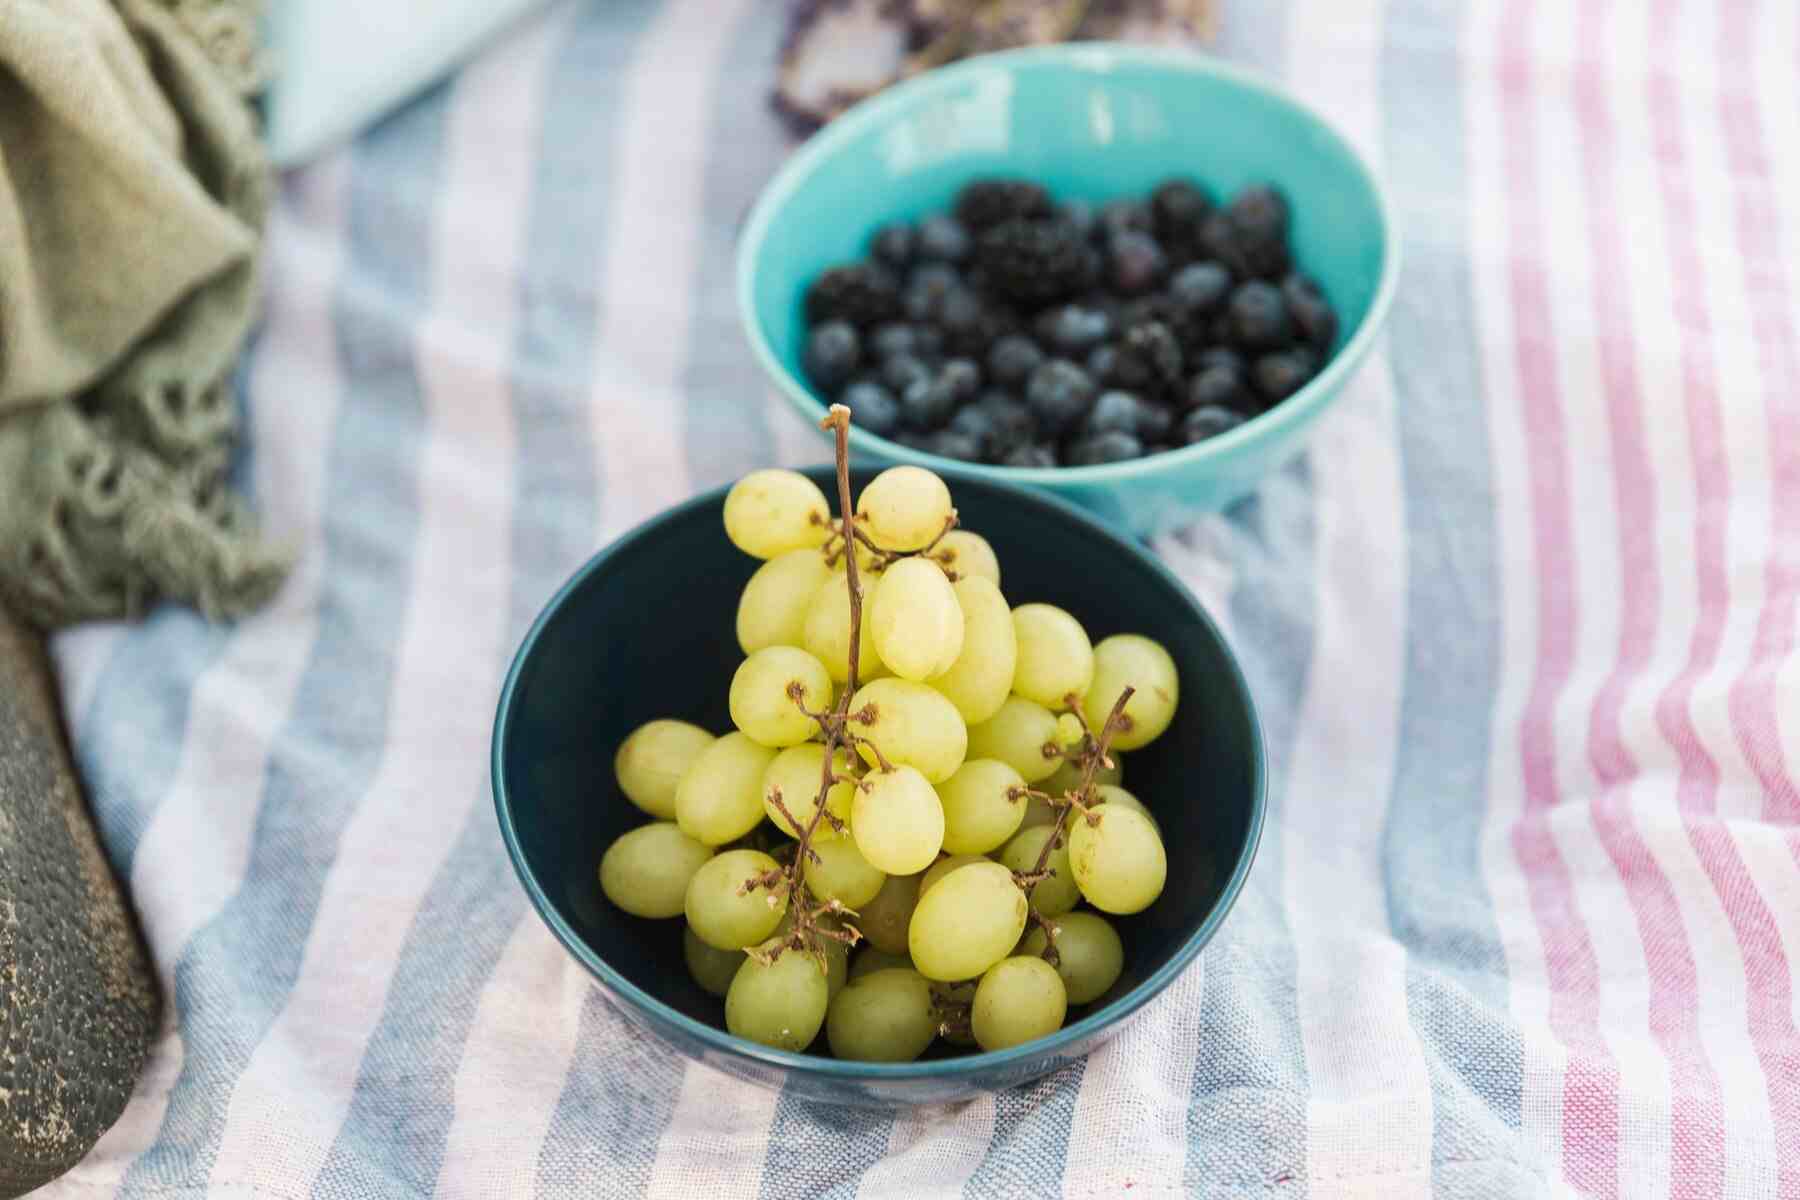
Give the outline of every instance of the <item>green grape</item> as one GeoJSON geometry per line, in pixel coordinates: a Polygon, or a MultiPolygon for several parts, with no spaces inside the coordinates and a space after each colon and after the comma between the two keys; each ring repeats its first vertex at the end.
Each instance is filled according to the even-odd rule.
{"type": "MultiPolygon", "coordinates": [[[[817,941],[824,956],[829,994],[834,996],[847,980],[848,971],[849,947],[846,943],[823,934],[825,930],[841,930],[842,926],[838,918],[830,913],[822,913],[816,918],[817,928],[822,932],[817,941]]],[[[790,905],[770,941],[781,942],[792,934],[795,922],[795,909],[790,905]]],[[[806,952],[790,948],[785,953],[801,954],[806,952]]],[[[814,957],[815,968],[818,960],[814,957]]]]}
{"type": "MultiPolygon", "coordinates": [[[[1032,908],[1045,916],[1055,917],[1067,912],[1079,901],[1080,895],[1072,869],[1069,846],[1065,837],[1064,844],[1052,850],[1044,865],[1053,874],[1034,885],[1030,899],[1032,908]]],[[[1012,871],[1026,873],[1034,870],[1044,845],[1055,834],[1055,826],[1039,825],[1020,830],[1005,846],[999,860],[1012,871]]]]}
{"type": "MultiPolygon", "coordinates": [[[[1071,759],[1062,759],[1054,772],[1038,785],[1039,789],[1060,800],[1067,792],[1074,790],[1081,782],[1083,771],[1079,763],[1071,759]]],[[[1104,763],[1097,764],[1093,778],[1095,784],[1120,784],[1123,777],[1123,757],[1115,747],[1109,750],[1108,756],[1114,765],[1109,767],[1104,763]]],[[[1023,824],[1048,823],[1051,818],[1046,803],[1034,800],[1023,824]]]]}
{"type": "Polygon", "coordinates": [[[824,1021],[830,998],[828,981],[812,955],[789,949],[767,966],[748,956],[731,983],[725,999],[726,1026],[733,1035],[779,1049],[801,1052],[815,1039],[824,1021]]]}
{"type": "Polygon", "coordinates": [[[1058,714],[1053,741],[1065,751],[1075,751],[1081,746],[1086,736],[1081,720],[1069,711],[1058,714]]]}
{"type": "Polygon", "coordinates": [[[1084,712],[1096,735],[1126,685],[1136,689],[1123,710],[1130,723],[1115,733],[1110,746],[1128,751],[1142,747],[1161,735],[1173,719],[1179,699],[1179,681],[1176,666],[1168,651],[1152,639],[1135,634],[1120,634],[1103,639],[1093,650],[1094,668],[1091,683],[1084,698],[1084,712]]]}
{"type": "MultiPolygon", "coordinates": [[[[841,574],[834,574],[815,593],[806,612],[800,645],[824,664],[834,683],[846,683],[849,676],[850,601],[848,588],[841,574]]],[[[860,682],[866,682],[889,673],[876,650],[866,613],[860,628],[858,670],[860,682]]]]}
{"type": "Polygon", "coordinates": [[[864,488],[858,498],[856,519],[874,542],[884,550],[906,552],[922,549],[942,532],[954,511],[947,486],[939,476],[922,468],[911,466],[896,466],[883,471],[864,488]]]}
{"type": "Polygon", "coordinates": [[[770,560],[758,568],[746,585],[740,597],[736,619],[736,635],[740,646],[747,655],[770,646],[799,646],[803,641],[807,614],[818,590],[835,578],[817,550],[797,550],[770,560]]]}
{"type": "Polygon", "coordinates": [[[936,1034],[937,1020],[929,983],[916,971],[905,968],[890,968],[863,974],[847,985],[831,1003],[827,1016],[826,1034],[834,1057],[856,1061],[902,1062],[915,1060],[929,1047],[936,1034]]]}
{"type": "MultiPolygon", "coordinates": [[[[763,809],[775,826],[790,837],[798,838],[802,829],[791,827],[770,798],[773,790],[778,789],[784,806],[803,829],[816,811],[825,753],[823,745],[808,742],[779,751],[766,769],[762,783],[763,809]]],[[[833,784],[827,795],[827,811],[848,825],[855,783],[847,780],[833,784]]],[[[820,818],[813,835],[814,844],[821,844],[839,836],[827,820],[820,818]]],[[[851,771],[849,754],[840,748],[834,772],[844,776],[851,771]]]]}
{"type": "Polygon", "coordinates": [[[942,571],[931,563],[917,557],[904,559],[891,565],[871,592],[866,615],[875,647],[883,663],[899,677],[919,681],[945,673],[956,661],[964,645],[964,617],[955,593],[942,571]]]}
{"type": "Polygon", "coordinates": [[[738,889],[748,881],[778,867],[771,856],[754,850],[732,850],[716,855],[697,869],[687,887],[684,907],[689,925],[706,944],[718,949],[741,949],[762,942],[775,932],[786,910],[786,894],[779,886],[772,892],[761,885],[742,895],[738,889]]]}
{"type": "Polygon", "coordinates": [[[604,853],[599,869],[599,879],[603,893],[616,906],[633,915],[650,918],[666,918],[682,914],[688,881],[713,854],[709,847],[683,834],[673,822],[661,821],[641,826],[618,837],[604,853]]]}
{"type": "Polygon", "coordinates": [[[1145,816],[1125,806],[1109,803],[1092,810],[1087,817],[1077,816],[1071,824],[1068,849],[1076,881],[1083,896],[1097,909],[1114,914],[1134,914],[1149,906],[1162,892],[1166,876],[1166,853],[1156,829],[1145,816]]]}
{"type": "Polygon", "coordinates": [[[991,1052],[1019,1045],[1056,1032],[1062,1026],[1068,1003],[1064,983],[1056,970],[1039,957],[1018,956],[1005,959],[988,968],[977,987],[970,1017],[975,1039],[982,1049],[991,1052]]]}
{"type": "Polygon", "coordinates": [[[946,568],[956,573],[959,579],[984,578],[998,587],[1001,582],[1000,570],[996,555],[990,543],[979,534],[961,528],[952,530],[941,539],[931,556],[946,568]]]}
{"type": "Polygon", "coordinates": [[[945,817],[944,848],[949,853],[983,855],[1004,844],[1018,829],[1026,809],[1025,797],[1014,792],[1024,787],[1024,780],[1014,768],[997,759],[967,759],[954,776],[937,786],[945,817]]]}
{"type": "Polygon", "coordinates": [[[690,975],[701,988],[710,994],[722,998],[726,995],[735,974],[746,958],[745,951],[720,949],[710,946],[696,935],[690,926],[683,930],[683,954],[690,975]]]}
{"type": "MultiPolygon", "coordinates": [[[[1086,1004],[1101,996],[1118,978],[1123,969],[1124,953],[1121,939],[1112,925],[1100,915],[1083,910],[1070,912],[1054,919],[1057,930],[1056,944],[1059,960],[1055,968],[1065,984],[1068,1004],[1086,1004]]],[[[1042,956],[1046,941],[1042,928],[1033,927],[1026,935],[1018,950],[1021,955],[1042,956]]]]}
{"type": "Polygon", "coordinates": [[[921,898],[929,891],[931,887],[952,871],[970,864],[989,861],[981,854],[959,854],[941,857],[921,875],[919,893],[921,898]]]}
{"type": "Polygon", "coordinates": [[[838,838],[827,841],[814,841],[813,848],[821,861],[805,863],[801,872],[809,891],[820,900],[836,899],[849,908],[859,910],[879,893],[887,878],[884,873],[867,863],[852,838],[838,838]]]}
{"type": "MultiPolygon", "coordinates": [[[[850,732],[869,740],[891,764],[915,766],[932,784],[946,780],[962,765],[968,745],[968,730],[954,706],[941,694],[925,684],[897,678],[877,679],[858,689],[850,703],[850,732]]],[[[862,758],[872,767],[880,761],[869,746],[857,747],[862,758]]]]}
{"type": "Polygon", "coordinates": [[[1047,744],[1052,744],[1056,725],[1056,717],[1042,705],[1015,695],[1007,698],[999,709],[988,721],[969,727],[967,734],[967,753],[969,757],[996,759],[1012,767],[1028,784],[1043,780],[1055,770],[1061,758],[1046,755],[1044,749],[1047,744]]]}
{"type": "Polygon", "coordinates": [[[729,539],[740,549],[756,557],[769,560],[788,551],[821,546],[830,536],[829,508],[823,492],[805,476],[786,469],[760,469],[743,476],[728,492],[723,507],[724,524],[729,539]]]}
{"type": "Polygon", "coordinates": [[[619,747],[614,760],[615,774],[621,790],[632,803],[654,817],[666,820],[675,818],[675,795],[681,777],[715,739],[709,732],[693,724],[673,719],[651,720],[635,729],[619,747]]]}
{"type": "Polygon", "coordinates": [[[1018,942],[1027,920],[1027,902],[1007,868],[995,862],[968,864],[942,878],[930,893],[919,898],[908,929],[908,950],[917,969],[930,980],[953,981],[975,977],[1008,954],[1018,942]]]}
{"type": "Polygon", "coordinates": [[[871,947],[894,955],[907,955],[909,948],[908,932],[910,923],[918,902],[920,875],[887,877],[877,894],[858,908],[858,917],[854,922],[871,947]]]}
{"type": "Polygon", "coordinates": [[[873,866],[890,875],[909,875],[922,871],[932,863],[942,846],[945,817],[938,796],[923,774],[909,765],[899,765],[892,771],[870,771],[854,794],[851,818],[851,832],[864,858],[873,866]]]}
{"type": "Polygon", "coordinates": [[[761,745],[743,733],[733,732],[716,739],[702,752],[680,782],[675,795],[675,814],[682,832],[707,845],[718,846],[750,833],[763,819],[762,780],[777,752],[761,745]]]}
{"type": "Polygon", "coordinates": [[[964,632],[961,652],[947,670],[931,680],[931,686],[949,699],[969,725],[989,720],[1003,705],[1011,689],[1016,659],[1016,638],[1011,612],[997,586],[983,577],[960,579],[952,588],[962,615],[964,632]]]}
{"type": "Polygon", "coordinates": [[[912,965],[909,957],[904,954],[892,954],[872,946],[866,946],[855,954],[849,965],[848,978],[853,980],[872,972],[899,967],[911,969],[912,965]]]}
{"type": "Polygon", "coordinates": [[[1121,787],[1110,785],[1100,785],[1095,788],[1094,805],[1115,804],[1135,810],[1144,816],[1160,834],[1160,825],[1151,811],[1134,795],[1121,787]]]}
{"type": "Polygon", "coordinates": [[[790,646],[770,646],[752,653],[736,670],[729,689],[729,708],[734,725],[758,743],[776,749],[806,742],[818,723],[803,710],[822,711],[829,703],[833,688],[825,667],[810,654],[790,646]],[[788,691],[796,683],[803,691],[798,701],[788,691]]]}
{"type": "Polygon", "coordinates": [[[1070,613],[1046,603],[1024,604],[1012,610],[1018,649],[1012,692],[1056,711],[1066,707],[1066,697],[1071,693],[1078,697],[1085,695],[1094,675],[1094,652],[1086,632],[1070,613]]]}

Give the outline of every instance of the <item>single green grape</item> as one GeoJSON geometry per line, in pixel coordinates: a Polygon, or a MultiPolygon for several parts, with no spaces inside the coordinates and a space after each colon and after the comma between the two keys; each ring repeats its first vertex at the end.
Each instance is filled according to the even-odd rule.
{"type": "Polygon", "coordinates": [[[722,998],[726,995],[737,971],[746,958],[744,951],[735,949],[721,949],[710,946],[696,935],[690,926],[683,929],[683,947],[684,959],[691,976],[700,987],[710,994],[722,998]]]}
{"type": "Polygon", "coordinates": [[[891,771],[876,770],[869,772],[854,793],[850,828],[859,850],[870,864],[890,875],[908,875],[924,871],[942,848],[944,816],[938,796],[923,774],[910,765],[898,765],[891,771]]]}
{"type": "Polygon", "coordinates": [[[598,875],[603,893],[614,905],[633,915],[649,918],[671,918],[682,914],[688,882],[712,854],[711,848],[683,834],[673,822],[658,821],[628,831],[613,842],[602,857],[598,875]]]}
{"type": "Polygon", "coordinates": [[[620,744],[614,759],[615,775],[621,790],[634,805],[657,819],[669,820],[675,817],[675,795],[680,780],[701,754],[715,740],[712,734],[696,725],[674,719],[658,719],[639,726],[620,744]]]}
{"type": "Polygon", "coordinates": [[[872,590],[865,615],[879,658],[895,675],[919,682],[944,673],[954,664],[964,645],[964,618],[954,590],[939,567],[921,558],[905,558],[891,565],[872,590]]]}
{"type": "Polygon", "coordinates": [[[750,833],[763,819],[762,780],[777,752],[760,744],[741,732],[732,732],[713,741],[698,757],[678,785],[675,797],[675,815],[683,833],[707,845],[718,846],[750,833]]]}
{"type": "Polygon", "coordinates": [[[765,965],[748,956],[731,982],[725,1001],[726,1025],[731,1034],[765,1045],[794,1052],[803,1051],[816,1037],[826,1016],[830,998],[828,981],[811,955],[789,949],[772,963],[765,965]]]}
{"type": "Polygon", "coordinates": [[[848,977],[853,980],[871,972],[897,967],[912,968],[911,959],[905,954],[892,954],[870,945],[856,952],[849,965],[848,977]]]}
{"type": "Polygon", "coordinates": [[[790,646],[770,646],[752,653],[737,669],[731,682],[728,699],[731,718],[740,730],[765,747],[781,748],[806,742],[818,723],[803,710],[822,711],[829,703],[833,688],[826,668],[810,654],[790,646]],[[789,690],[798,684],[802,694],[796,699],[789,690]]]}
{"type": "Polygon", "coordinates": [[[1067,695],[1085,696],[1094,675],[1094,652],[1088,636],[1074,616],[1059,607],[1040,603],[1020,605],[1012,611],[1018,648],[1012,692],[1055,711],[1065,707],[1067,695]]]}
{"type": "Polygon", "coordinates": [[[932,472],[915,466],[898,466],[882,471],[862,490],[857,503],[856,519],[874,542],[884,550],[906,552],[923,549],[944,530],[954,511],[948,489],[943,480],[932,472]]]}
{"type": "Polygon", "coordinates": [[[908,929],[919,899],[920,875],[888,876],[877,894],[858,908],[858,918],[853,921],[871,947],[896,955],[906,955],[909,951],[908,929]]]}
{"type": "MultiPolygon", "coordinates": [[[[770,821],[787,836],[798,838],[801,830],[791,826],[774,804],[770,794],[778,789],[783,804],[802,828],[810,821],[816,809],[825,753],[822,745],[810,742],[780,750],[766,769],[762,783],[764,809],[770,821]]],[[[832,786],[827,794],[827,812],[848,824],[855,783],[847,779],[832,786]]],[[[813,835],[814,844],[821,844],[840,836],[826,819],[820,818],[813,835]]],[[[841,748],[833,772],[840,775],[852,774],[851,757],[841,748]]]]}
{"type": "Polygon", "coordinates": [[[943,877],[928,893],[918,898],[908,929],[908,950],[917,970],[931,980],[954,981],[975,977],[1009,953],[1019,940],[1027,918],[1027,902],[1008,869],[996,862],[967,864],[943,877]]]}
{"type": "Polygon", "coordinates": [[[1116,732],[1110,745],[1119,750],[1135,750],[1159,737],[1172,721],[1179,699],[1179,680],[1175,663],[1166,649],[1150,638],[1132,634],[1120,634],[1103,639],[1093,650],[1094,664],[1093,677],[1084,699],[1084,714],[1097,734],[1126,685],[1136,688],[1123,713],[1130,723],[1116,732]]]}
{"type": "Polygon", "coordinates": [[[1116,804],[1135,810],[1144,816],[1160,834],[1160,825],[1153,813],[1133,794],[1121,787],[1113,785],[1098,785],[1095,789],[1094,805],[1116,804]]]}
{"type": "MultiPolygon", "coordinates": [[[[1056,944],[1059,958],[1056,969],[1065,984],[1068,1004],[1075,1005],[1089,1003],[1105,993],[1121,975],[1124,959],[1122,940],[1112,924],[1097,914],[1081,910],[1067,913],[1054,919],[1057,930],[1056,944]]],[[[1041,956],[1047,939],[1042,928],[1032,927],[1018,949],[1021,955],[1041,956]]]]}
{"type": "Polygon", "coordinates": [[[929,891],[931,887],[951,872],[963,866],[988,861],[982,854],[959,854],[941,857],[921,874],[919,893],[921,898],[929,891]]]}
{"type": "Polygon", "coordinates": [[[829,508],[823,492],[804,475],[785,469],[754,470],[735,483],[727,494],[723,509],[724,524],[729,539],[740,549],[756,557],[768,560],[788,551],[821,546],[830,536],[829,508]]]}
{"type": "MultiPolygon", "coordinates": [[[[932,784],[948,779],[963,763],[968,744],[969,731],[954,706],[944,696],[925,684],[897,678],[882,678],[860,687],[850,701],[849,732],[871,741],[890,764],[915,766],[932,784]]],[[[859,755],[872,767],[880,763],[877,754],[869,746],[858,746],[859,755]]]]}
{"type": "Polygon", "coordinates": [[[958,579],[952,590],[962,615],[964,631],[961,652],[945,672],[930,680],[930,685],[950,700],[968,725],[988,721],[1004,703],[1012,687],[1016,661],[1016,638],[1011,611],[996,585],[983,577],[958,579]]]}
{"type": "MultiPolygon", "coordinates": [[[[849,675],[849,638],[851,610],[848,588],[842,574],[834,574],[815,592],[806,612],[800,645],[823,663],[835,685],[847,682],[849,675]]],[[[865,614],[860,630],[858,662],[859,684],[889,673],[875,648],[870,623],[865,614]]]]}
{"type": "MultiPolygon", "coordinates": [[[[1063,844],[1051,850],[1044,867],[1052,874],[1037,883],[1030,893],[1031,907],[1046,917],[1054,917],[1067,912],[1079,901],[1080,895],[1072,868],[1069,848],[1066,837],[1063,844]]],[[[1057,831],[1052,825],[1038,825],[1020,830],[1005,846],[999,860],[1011,870],[1022,873],[1030,872],[1035,868],[1044,845],[1057,831]]]]}
{"type": "Polygon", "coordinates": [[[720,853],[700,866],[687,886],[684,908],[690,928],[707,944],[718,949],[743,949],[769,938],[778,927],[786,909],[786,894],[779,887],[773,892],[760,885],[740,895],[740,888],[748,881],[778,867],[771,856],[754,850],[733,850],[720,853]]]}
{"type": "Polygon", "coordinates": [[[888,876],[864,859],[853,838],[837,838],[813,844],[820,861],[803,864],[802,875],[809,891],[820,900],[836,899],[849,908],[859,910],[880,892],[888,876]]]}
{"type": "Polygon", "coordinates": [[[835,578],[818,550],[793,550],[763,564],[752,576],[741,594],[736,617],[736,634],[740,646],[747,655],[770,646],[798,646],[803,642],[806,620],[812,601],[823,585],[835,578]]]}
{"type": "Polygon", "coordinates": [[[953,854],[983,855],[1004,844],[1019,828],[1026,810],[1026,799],[1023,795],[1024,780],[1016,769],[997,759],[971,758],[951,777],[937,786],[945,817],[944,849],[953,854]]]}
{"type": "Polygon", "coordinates": [[[960,579],[973,578],[985,578],[997,587],[1001,584],[1000,568],[993,547],[984,537],[971,531],[959,528],[952,530],[939,541],[932,557],[949,570],[954,571],[960,579]]]}
{"type": "Polygon", "coordinates": [[[984,1051],[996,1051],[1044,1037],[1061,1028],[1067,1010],[1066,986],[1056,970],[1039,957],[1015,956],[996,963],[983,974],[975,994],[970,1018],[975,1039],[984,1051]]]}
{"type": "Polygon", "coordinates": [[[1110,802],[1092,810],[1087,817],[1078,815],[1071,823],[1068,848],[1075,879],[1083,896],[1096,908],[1113,914],[1132,914],[1147,908],[1161,893],[1166,879],[1166,854],[1159,835],[1148,817],[1126,806],[1110,802]]]}
{"type": "Polygon", "coordinates": [[[966,753],[969,757],[996,759],[1012,767],[1028,784],[1043,780],[1053,772],[1061,759],[1054,754],[1046,755],[1045,746],[1053,744],[1057,717],[1040,704],[1016,695],[1008,697],[990,720],[968,728],[966,753]]]}
{"type": "Polygon", "coordinates": [[[938,1023],[929,983],[914,969],[896,967],[866,973],[851,981],[833,1000],[828,1011],[826,1033],[833,1055],[840,1059],[859,1061],[901,1062],[916,1060],[933,1041],[938,1023]]]}

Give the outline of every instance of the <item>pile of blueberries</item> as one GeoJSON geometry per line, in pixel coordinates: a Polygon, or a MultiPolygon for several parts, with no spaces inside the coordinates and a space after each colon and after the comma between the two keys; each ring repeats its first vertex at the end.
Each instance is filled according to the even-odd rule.
{"type": "Polygon", "coordinates": [[[1198,442],[1233,428],[1295,392],[1321,368],[1337,336],[1337,317],[1314,282],[1294,270],[1288,246],[1289,206],[1270,185],[1247,186],[1221,207],[1191,180],[1167,180],[1144,199],[1056,203],[1042,186],[1024,179],[994,178],[973,181],[958,193],[952,211],[878,229],[865,259],[823,271],[806,292],[805,370],[818,391],[850,407],[858,427],[924,451],[963,461],[1027,467],[1081,466],[1131,459],[1198,442]]]}

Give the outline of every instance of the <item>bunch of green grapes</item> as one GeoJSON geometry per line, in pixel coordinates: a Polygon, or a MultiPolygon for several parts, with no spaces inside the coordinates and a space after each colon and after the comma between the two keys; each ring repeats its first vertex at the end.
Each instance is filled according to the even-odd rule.
{"type": "Polygon", "coordinates": [[[1179,699],[1173,659],[1151,638],[1121,633],[1095,643],[1073,614],[1046,603],[1008,604],[991,544],[956,524],[949,490],[940,476],[913,466],[881,472],[861,493],[846,531],[817,485],[791,470],[757,470],[733,486],[724,505],[725,532],[736,546],[763,561],[740,595],[735,632],[744,658],[727,685],[732,730],[719,736],[680,719],[650,720],[620,744],[614,764],[620,791],[653,820],[617,838],[600,862],[600,886],[613,905],[642,918],[685,918],[684,957],[695,982],[724,1001],[725,1026],[737,1036],[799,1052],[823,1040],[836,1057],[877,1061],[913,1060],[940,1038],[993,1051],[1055,1032],[1071,1009],[1100,1000],[1121,976],[1125,949],[1112,918],[1143,911],[1162,893],[1167,867],[1159,826],[1148,807],[1124,789],[1122,751],[1142,748],[1169,727],[1179,699]],[[845,559],[854,555],[863,597],[857,627],[845,559]],[[825,931],[807,953],[795,931],[810,920],[825,931]],[[1110,728],[1106,720],[1127,688],[1131,695],[1110,728]]]}

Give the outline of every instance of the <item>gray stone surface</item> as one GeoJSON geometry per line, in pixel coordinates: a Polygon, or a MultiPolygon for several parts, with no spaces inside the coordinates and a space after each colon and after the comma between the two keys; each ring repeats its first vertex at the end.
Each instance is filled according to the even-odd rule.
{"type": "Polygon", "coordinates": [[[64,741],[56,695],[41,642],[0,609],[0,1198],[17,1197],[64,1172],[85,1154],[123,1110],[157,1027],[159,1002],[153,974],[123,892],[102,855],[64,741]]]}

